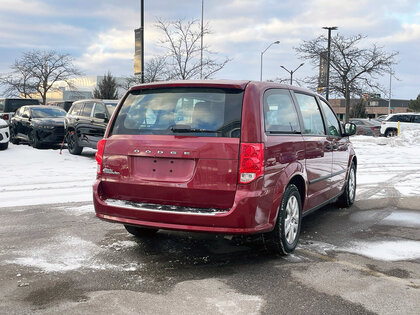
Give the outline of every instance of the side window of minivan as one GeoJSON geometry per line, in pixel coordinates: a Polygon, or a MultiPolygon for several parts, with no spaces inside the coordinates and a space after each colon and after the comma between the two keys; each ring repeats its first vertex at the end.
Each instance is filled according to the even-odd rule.
{"type": "Polygon", "coordinates": [[[334,113],[328,104],[321,99],[320,101],[321,105],[322,108],[325,115],[326,120],[328,129],[327,132],[329,135],[336,136],[341,136],[341,132],[340,125],[334,113]]]}
{"type": "Polygon", "coordinates": [[[264,107],[265,129],[268,132],[272,132],[291,133],[300,131],[299,121],[298,116],[289,91],[280,89],[270,89],[265,92],[264,97],[264,107]]]}
{"type": "Polygon", "coordinates": [[[294,92],[302,115],[304,127],[303,133],[306,134],[321,135],[325,135],[325,130],[323,121],[321,113],[316,100],[314,96],[298,93],[294,92]]]}

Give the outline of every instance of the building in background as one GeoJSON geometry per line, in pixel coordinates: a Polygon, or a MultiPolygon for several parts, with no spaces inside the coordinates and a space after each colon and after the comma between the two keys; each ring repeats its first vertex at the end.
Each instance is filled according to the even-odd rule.
{"type": "MultiPolygon", "coordinates": [[[[93,90],[97,87],[99,82],[103,80],[104,76],[84,76],[86,77],[81,77],[69,79],[68,83],[64,81],[58,81],[53,84],[53,88],[47,93],[47,102],[62,101],[76,101],[76,100],[93,98],[93,90]]],[[[115,77],[118,85],[124,86],[125,80],[123,77],[115,77]]],[[[124,88],[118,87],[118,94],[120,98],[125,92],[124,88]]],[[[32,98],[38,98],[37,95],[32,95],[32,98]]]]}
{"type": "MultiPolygon", "coordinates": [[[[351,108],[355,104],[360,103],[362,100],[365,104],[366,108],[366,112],[369,118],[374,118],[379,116],[388,114],[388,109],[389,103],[388,99],[376,98],[369,99],[351,99],[350,104],[351,108]]],[[[340,120],[344,120],[345,112],[345,99],[330,99],[329,102],[340,120]]],[[[391,99],[391,113],[402,113],[408,111],[408,104],[410,100],[396,99],[391,99]]]]}

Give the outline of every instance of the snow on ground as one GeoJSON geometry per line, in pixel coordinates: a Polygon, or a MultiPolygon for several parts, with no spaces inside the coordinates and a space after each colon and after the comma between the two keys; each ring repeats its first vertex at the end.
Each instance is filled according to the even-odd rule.
{"type": "Polygon", "coordinates": [[[95,151],[90,149],[85,148],[81,156],[75,156],[70,154],[67,149],[63,149],[62,154],[59,154],[59,150],[47,149],[42,149],[38,150],[26,145],[14,145],[10,143],[7,150],[0,152],[0,168],[2,172],[0,184],[0,207],[17,206],[22,206],[71,202],[88,201],[92,200],[92,184],[96,176],[96,162],[94,158],[95,151]]]}
{"type": "MultiPolygon", "coordinates": [[[[122,262],[118,265],[107,262],[103,257],[106,249],[99,246],[92,242],[84,240],[78,237],[70,236],[59,236],[51,239],[43,245],[26,250],[19,250],[14,253],[17,258],[10,260],[4,262],[7,264],[15,264],[28,267],[36,268],[45,273],[64,272],[80,269],[108,270],[125,271],[134,271],[142,267],[142,264],[137,262],[122,262]]],[[[128,242],[117,242],[109,246],[117,251],[128,247],[132,247],[134,242],[126,241],[128,242]]]]}
{"type": "Polygon", "coordinates": [[[420,242],[411,240],[387,240],[385,241],[377,241],[369,242],[363,241],[353,242],[347,247],[342,248],[338,248],[339,251],[349,252],[372,258],[376,260],[391,261],[412,260],[420,258],[420,242]]]}
{"type": "Polygon", "coordinates": [[[416,228],[420,228],[420,213],[418,212],[414,212],[409,211],[405,212],[400,212],[396,213],[394,212],[392,213],[381,221],[382,226],[383,225],[388,225],[406,227],[416,228]]]}
{"type": "Polygon", "coordinates": [[[366,136],[354,136],[350,138],[355,149],[358,160],[357,181],[357,191],[356,200],[363,200],[373,198],[381,198],[393,196],[420,196],[420,130],[407,130],[399,136],[394,138],[377,138],[366,136]]]}

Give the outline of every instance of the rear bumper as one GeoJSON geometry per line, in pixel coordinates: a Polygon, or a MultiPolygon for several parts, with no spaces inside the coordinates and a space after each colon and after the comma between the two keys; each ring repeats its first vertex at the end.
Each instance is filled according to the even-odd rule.
{"type": "Polygon", "coordinates": [[[270,208],[264,209],[261,204],[262,184],[262,180],[256,182],[251,185],[244,185],[244,187],[238,187],[232,208],[225,211],[219,211],[212,213],[196,213],[186,212],[186,213],[163,211],[149,211],[141,209],[136,209],[122,204],[108,203],[105,197],[101,196],[101,183],[98,179],[93,186],[93,196],[96,215],[99,218],[111,222],[153,228],[172,230],[230,234],[253,234],[271,231],[274,225],[269,222],[270,212],[270,208]]]}

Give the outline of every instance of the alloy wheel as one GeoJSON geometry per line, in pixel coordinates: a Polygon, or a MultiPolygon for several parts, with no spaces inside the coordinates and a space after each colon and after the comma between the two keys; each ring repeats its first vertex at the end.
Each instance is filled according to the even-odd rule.
{"type": "Polygon", "coordinates": [[[352,202],[354,200],[355,194],[356,184],[355,177],[355,173],[354,168],[351,168],[349,176],[348,186],[349,192],[349,198],[352,202]]]}
{"type": "Polygon", "coordinates": [[[292,245],[295,240],[298,232],[299,222],[299,206],[298,201],[295,196],[292,195],[289,199],[287,203],[286,210],[286,215],[284,223],[285,233],[285,237],[288,243],[292,245]]]}

